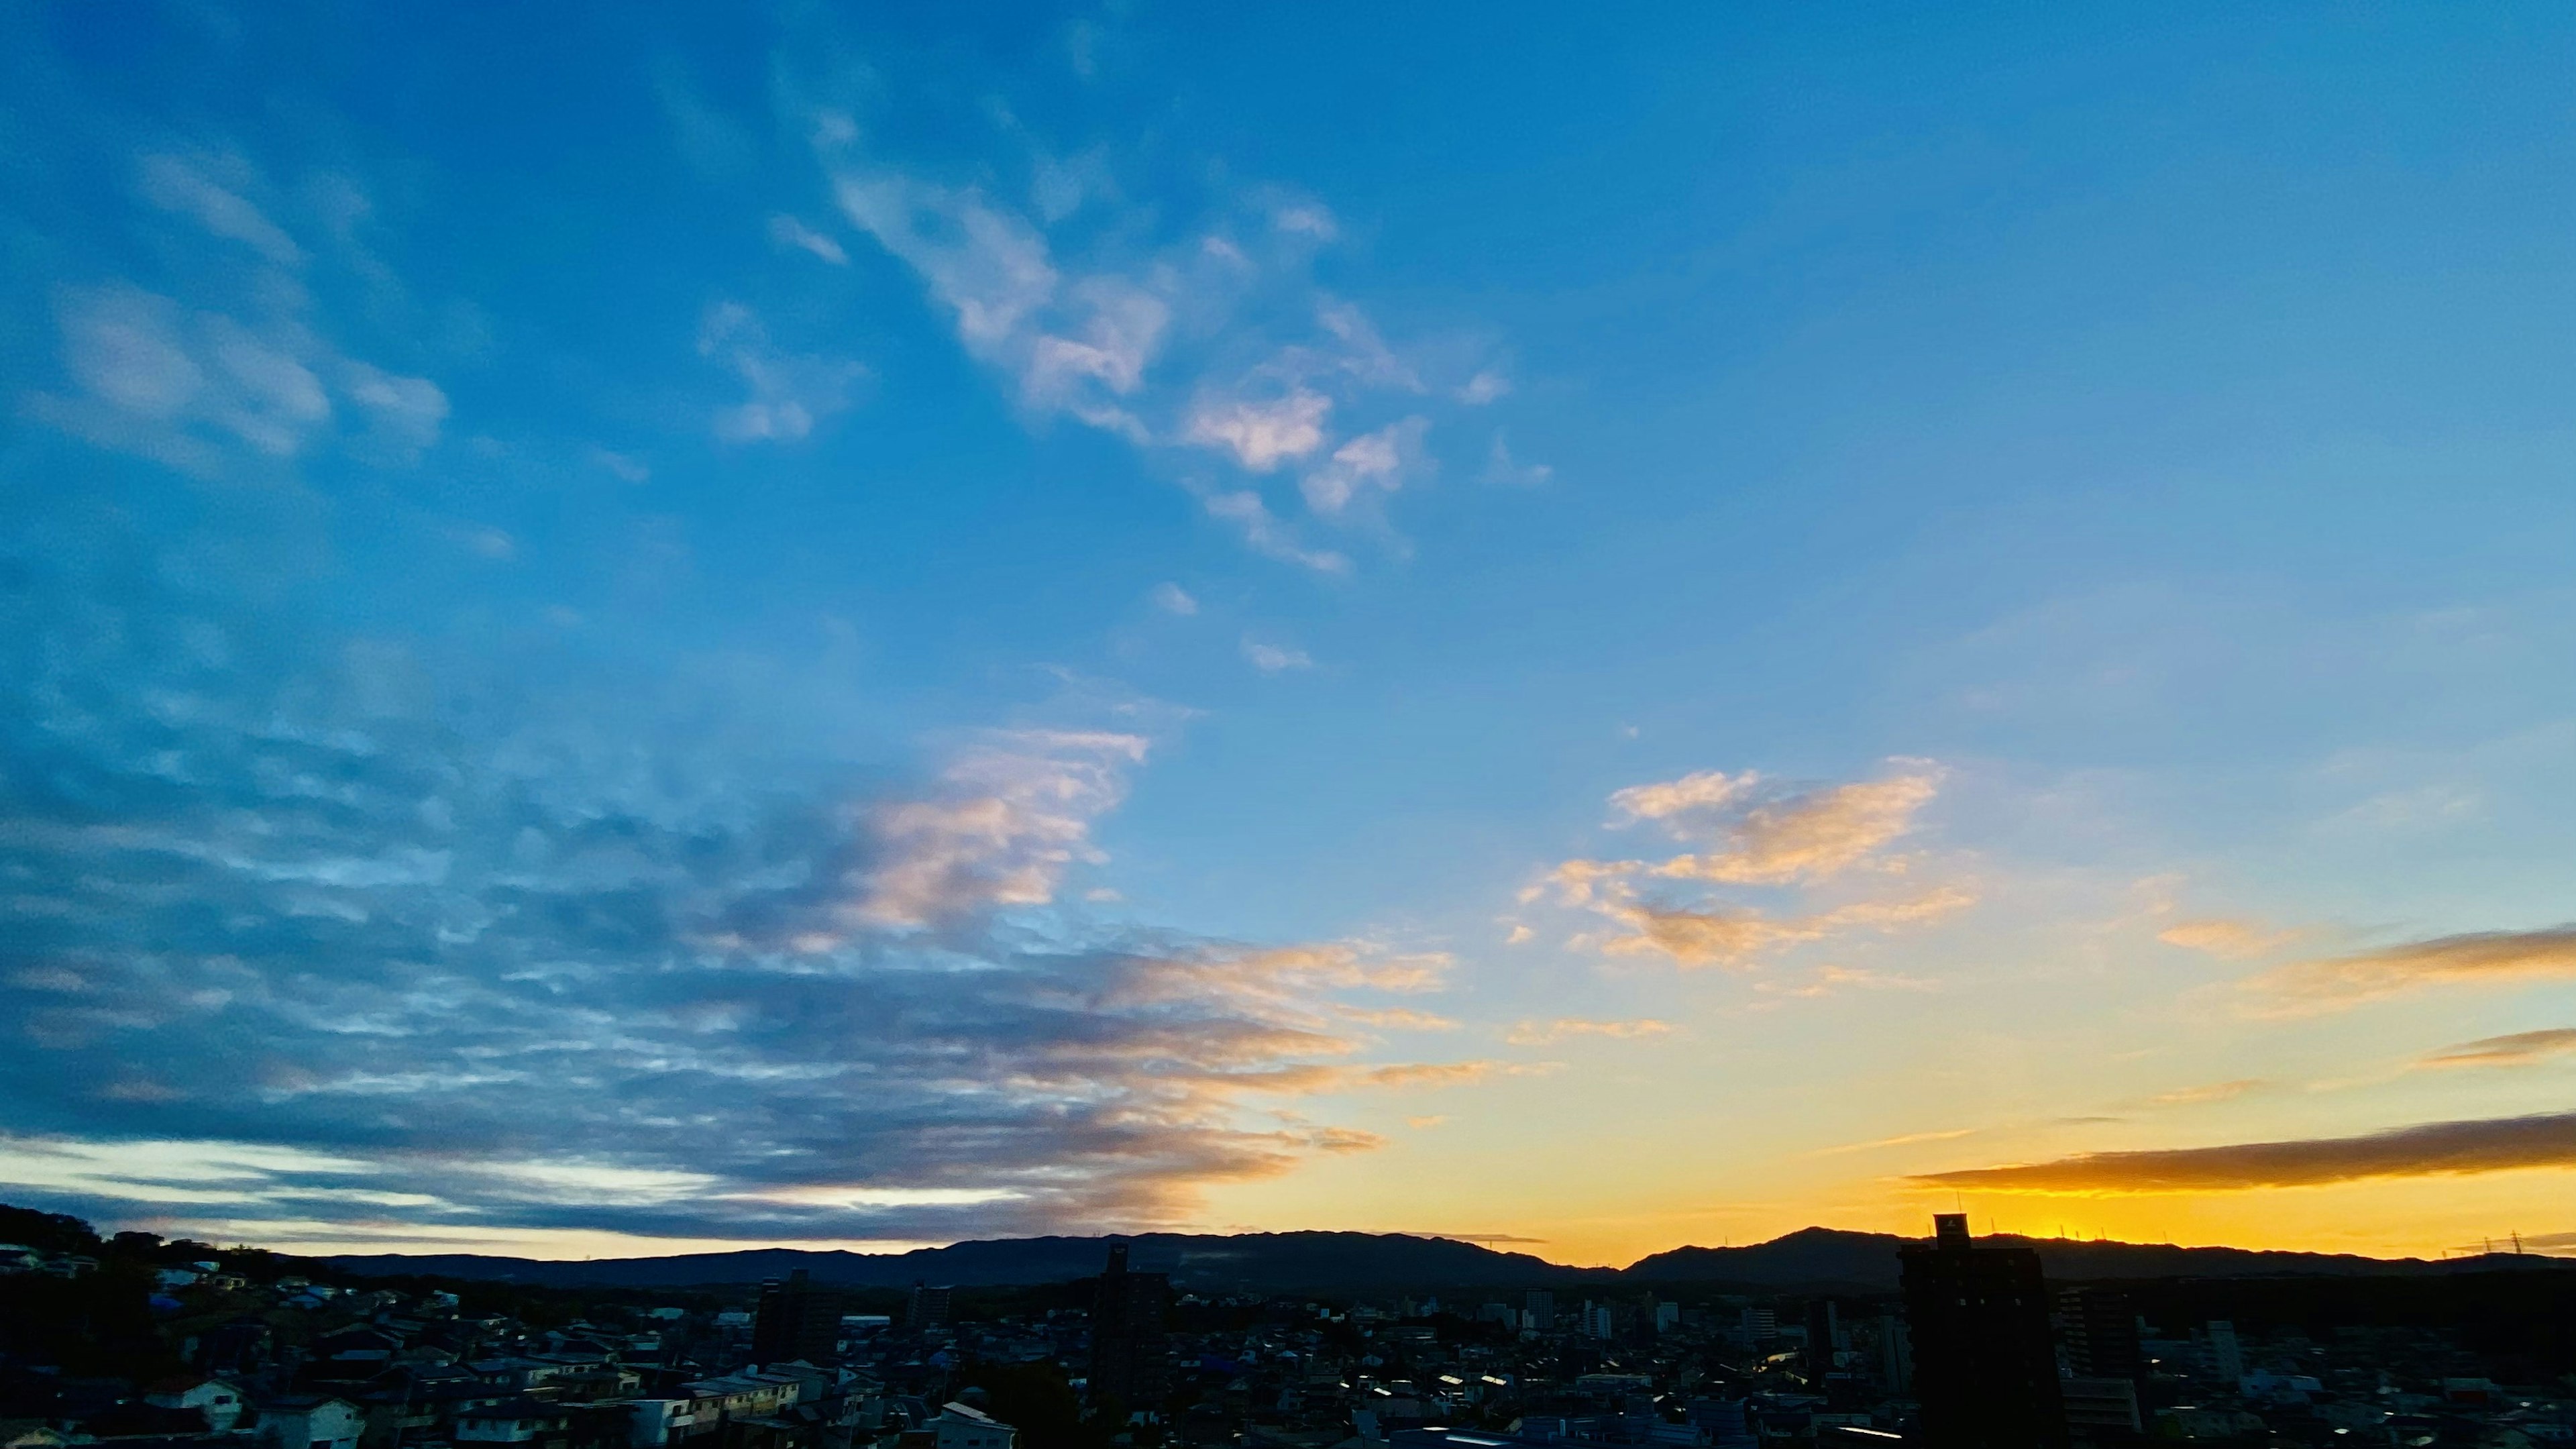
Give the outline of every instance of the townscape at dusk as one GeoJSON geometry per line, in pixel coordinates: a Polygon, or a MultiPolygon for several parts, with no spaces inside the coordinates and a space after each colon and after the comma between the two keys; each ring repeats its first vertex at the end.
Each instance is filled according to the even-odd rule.
{"type": "Polygon", "coordinates": [[[1684,1446],[1842,1434],[1994,1449],[2104,1433],[2514,1448],[2564,1441],[2576,1212],[2576,168],[2576,13],[2557,6],[1213,5],[1129,1],[364,7],[338,0],[0,0],[0,1191],[6,1448],[152,1436],[307,1449],[669,1446],[690,1385],[768,1374],[710,1449],[1442,1449],[1432,1434],[1684,1446]],[[1150,1393],[1101,1368],[1121,1244],[1154,1320],[1150,1393]],[[760,1285],[804,1268],[833,1331],[763,1347],[760,1285]],[[456,1408],[498,1386],[547,1428],[376,1412],[418,1391],[456,1408]],[[227,1384],[238,1419],[199,1424],[149,1386],[185,1374],[227,1384]],[[274,1415],[317,1394],[367,1418],[352,1437],[274,1415]]]}

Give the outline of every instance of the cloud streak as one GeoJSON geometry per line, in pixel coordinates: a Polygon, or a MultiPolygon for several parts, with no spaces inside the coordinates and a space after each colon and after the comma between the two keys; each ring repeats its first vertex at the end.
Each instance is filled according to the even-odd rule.
{"type": "Polygon", "coordinates": [[[2506,1118],[2429,1123],[2358,1136],[2175,1149],[2085,1154],[2046,1162],[1931,1173],[1907,1179],[1920,1186],[1987,1192],[2084,1195],[2219,1192],[2322,1185],[2378,1178],[2470,1175],[2519,1169],[2576,1166],[2576,1112],[2506,1118]]]}
{"type": "Polygon", "coordinates": [[[2506,1067],[2534,1065],[2549,1059],[2576,1054],[2576,1028],[2550,1028],[2485,1038],[2448,1046],[2420,1058],[2414,1065],[2420,1068],[2506,1067]]]}
{"type": "Polygon", "coordinates": [[[2341,1009],[2420,990],[2452,986],[2502,985],[2576,979],[2576,926],[2559,926],[2535,930],[2472,932],[2438,937],[2359,953],[2295,962],[2249,979],[2244,987],[2260,1009],[2283,1015],[2341,1009]]]}

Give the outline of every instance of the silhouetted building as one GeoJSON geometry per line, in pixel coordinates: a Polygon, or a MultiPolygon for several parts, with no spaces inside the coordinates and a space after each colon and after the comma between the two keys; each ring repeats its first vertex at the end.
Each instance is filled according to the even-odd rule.
{"type": "Polygon", "coordinates": [[[918,1332],[946,1326],[950,1320],[953,1288],[949,1286],[934,1286],[917,1281],[910,1290],[904,1326],[911,1331],[918,1332]]]}
{"type": "Polygon", "coordinates": [[[1836,1353],[1850,1348],[1850,1337],[1843,1320],[1839,1303],[1830,1297],[1810,1300],[1806,1310],[1807,1360],[1812,1375],[1822,1375],[1837,1368],[1836,1353]]]}
{"type": "Polygon", "coordinates": [[[1931,1244],[1909,1244],[1899,1251],[1916,1396],[1921,1410],[1922,1442],[1931,1449],[2061,1449],[2068,1441],[2045,1283],[2036,1251],[2025,1247],[1976,1247],[1963,1214],[1936,1215],[1936,1236],[1931,1244]]]}
{"type": "Polygon", "coordinates": [[[1169,1289],[1167,1274],[1130,1272],[1126,1244],[1112,1244],[1096,1290],[1091,1326],[1090,1391],[1096,1401],[1112,1397],[1131,1411],[1160,1407],[1170,1387],[1169,1345],[1165,1321],[1169,1289]]]}
{"type": "Polygon", "coordinates": [[[1899,1315],[1887,1313],[1880,1316],[1875,1368],[1882,1385],[1889,1393],[1910,1394],[1913,1378],[1911,1344],[1904,1320],[1899,1315]]]}
{"type": "Polygon", "coordinates": [[[2145,1365],[2135,1308],[2127,1293],[2111,1288],[2090,1287],[2064,1290],[2057,1295],[2057,1327],[2069,1374],[2079,1377],[2139,1380],[2144,1376],[2145,1365]]]}
{"type": "Polygon", "coordinates": [[[1527,1327],[1542,1333],[1553,1331],[1555,1307],[1552,1290],[1530,1290],[1526,1293],[1524,1305],[1527,1327]]]}
{"type": "Polygon", "coordinates": [[[811,1284],[807,1270],[797,1268],[787,1280],[765,1280],[758,1299],[753,1334],[753,1359],[763,1365],[800,1359],[818,1365],[831,1363],[836,1350],[845,1299],[841,1292],[811,1284]]]}

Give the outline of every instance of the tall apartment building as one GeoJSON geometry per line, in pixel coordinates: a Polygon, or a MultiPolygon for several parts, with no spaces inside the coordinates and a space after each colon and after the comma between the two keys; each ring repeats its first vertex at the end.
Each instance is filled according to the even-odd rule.
{"type": "Polygon", "coordinates": [[[1924,1443],[1931,1449],[2063,1449],[2068,1443],[2047,1291],[2037,1254],[2031,1248],[1976,1245],[1962,1213],[1935,1216],[1935,1239],[1901,1248],[1903,1294],[1924,1443]]]}
{"type": "Polygon", "coordinates": [[[800,1360],[820,1366],[833,1362],[846,1300],[843,1292],[811,1283],[807,1269],[795,1269],[785,1281],[773,1279],[763,1282],[757,1304],[752,1337],[752,1358],[763,1365],[800,1360]]]}
{"type": "Polygon", "coordinates": [[[1127,1244],[1113,1244],[1096,1288],[1091,1325],[1090,1390],[1095,1399],[1112,1397],[1132,1411],[1159,1408],[1170,1389],[1169,1338],[1165,1324],[1169,1292],[1168,1274],[1131,1272],[1127,1244]]]}

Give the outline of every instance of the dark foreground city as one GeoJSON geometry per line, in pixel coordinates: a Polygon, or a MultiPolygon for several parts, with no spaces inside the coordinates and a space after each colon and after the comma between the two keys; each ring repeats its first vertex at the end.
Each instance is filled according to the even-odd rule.
{"type": "Polygon", "coordinates": [[[1575,1281],[1544,1289],[1389,1283],[1383,1292],[1198,1291],[1110,1246],[1095,1277],[1020,1286],[841,1287],[805,1277],[684,1288],[546,1287],[464,1278],[365,1275],[326,1261],[124,1233],[102,1241],[77,1219],[6,1208],[0,1222],[0,1449],[102,1442],[130,1449],[678,1449],[1106,1449],[1113,1445],[1264,1449],[1500,1449],[1521,1445],[2074,1445],[2142,1441],[2522,1449],[2576,1441],[2576,1273],[2562,1260],[2494,1253],[2413,1274],[2052,1281],[2020,1240],[1972,1239],[1959,1218],[1901,1250],[1901,1289],[1575,1281]]]}

